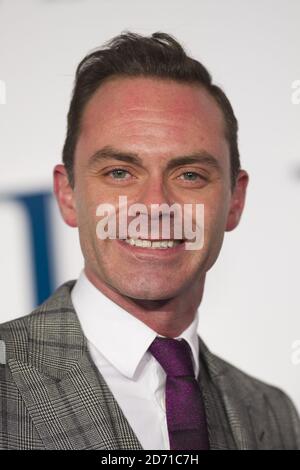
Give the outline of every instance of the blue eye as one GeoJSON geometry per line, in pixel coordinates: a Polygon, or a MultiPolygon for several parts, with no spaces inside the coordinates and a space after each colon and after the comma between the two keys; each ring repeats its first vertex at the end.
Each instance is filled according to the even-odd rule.
{"type": "Polygon", "coordinates": [[[191,171],[187,172],[186,172],[181,175],[181,176],[186,175],[188,175],[189,176],[187,180],[190,181],[194,181],[198,178],[196,177],[200,177],[200,175],[199,174],[195,172],[189,172],[191,171]]]}
{"type": "Polygon", "coordinates": [[[126,170],[118,168],[112,170],[107,174],[111,174],[115,175],[112,177],[115,179],[125,179],[125,175],[126,173],[128,174],[130,173],[126,170]]]}

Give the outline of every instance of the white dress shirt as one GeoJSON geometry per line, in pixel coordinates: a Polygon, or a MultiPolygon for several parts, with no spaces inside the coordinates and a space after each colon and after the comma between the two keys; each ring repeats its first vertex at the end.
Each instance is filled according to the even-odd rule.
{"type": "MultiPolygon", "coordinates": [[[[71,293],[72,301],[88,344],[88,348],[92,358],[115,398],[136,435],[145,450],[161,450],[170,449],[165,408],[165,390],[166,374],[161,366],[147,349],[158,334],[148,326],[111,300],[93,285],[82,271],[71,293]]],[[[190,346],[192,353],[195,377],[198,377],[199,369],[199,347],[197,334],[198,320],[198,311],[191,325],[176,339],[184,338],[190,346]]]]}

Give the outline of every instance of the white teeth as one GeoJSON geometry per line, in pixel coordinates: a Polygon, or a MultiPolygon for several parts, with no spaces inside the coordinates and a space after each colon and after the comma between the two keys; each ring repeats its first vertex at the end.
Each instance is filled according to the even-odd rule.
{"type": "Polygon", "coordinates": [[[164,249],[171,248],[176,246],[181,242],[178,240],[167,240],[157,241],[145,240],[128,238],[128,239],[123,240],[127,243],[133,246],[136,246],[146,248],[155,248],[164,249]]]}
{"type": "Polygon", "coordinates": [[[151,241],[146,240],[142,240],[138,239],[137,240],[133,240],[133,244],[131,241],[131,244],[137,246],[145,248],[150,247],[151,247],[151,241]]]}

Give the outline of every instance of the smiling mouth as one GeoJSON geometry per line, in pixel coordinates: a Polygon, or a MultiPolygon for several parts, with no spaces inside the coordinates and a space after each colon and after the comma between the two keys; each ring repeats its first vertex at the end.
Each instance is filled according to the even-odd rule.
{"type": "Polygon", "coordinates": [[[126,239],[119,239],[123,242],[127,243],[132,246],[149,249],[164,249],[173,248],[183,243],[185,241],[183,240],[168,239],[162,240],[158,240],[140,239],[128,238],[126,239]]]}

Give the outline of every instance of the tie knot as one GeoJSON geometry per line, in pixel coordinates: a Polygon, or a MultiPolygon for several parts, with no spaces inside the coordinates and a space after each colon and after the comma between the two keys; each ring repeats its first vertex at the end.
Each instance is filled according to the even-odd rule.
{"type": "Polygon", "coordinates": [[[194,372],[190,348],[188,344],[185,340],[178,340],[170,338],[164,338],[156,337],[150,346],[149,350],[169,376],[194,376],[194,372]]]}

